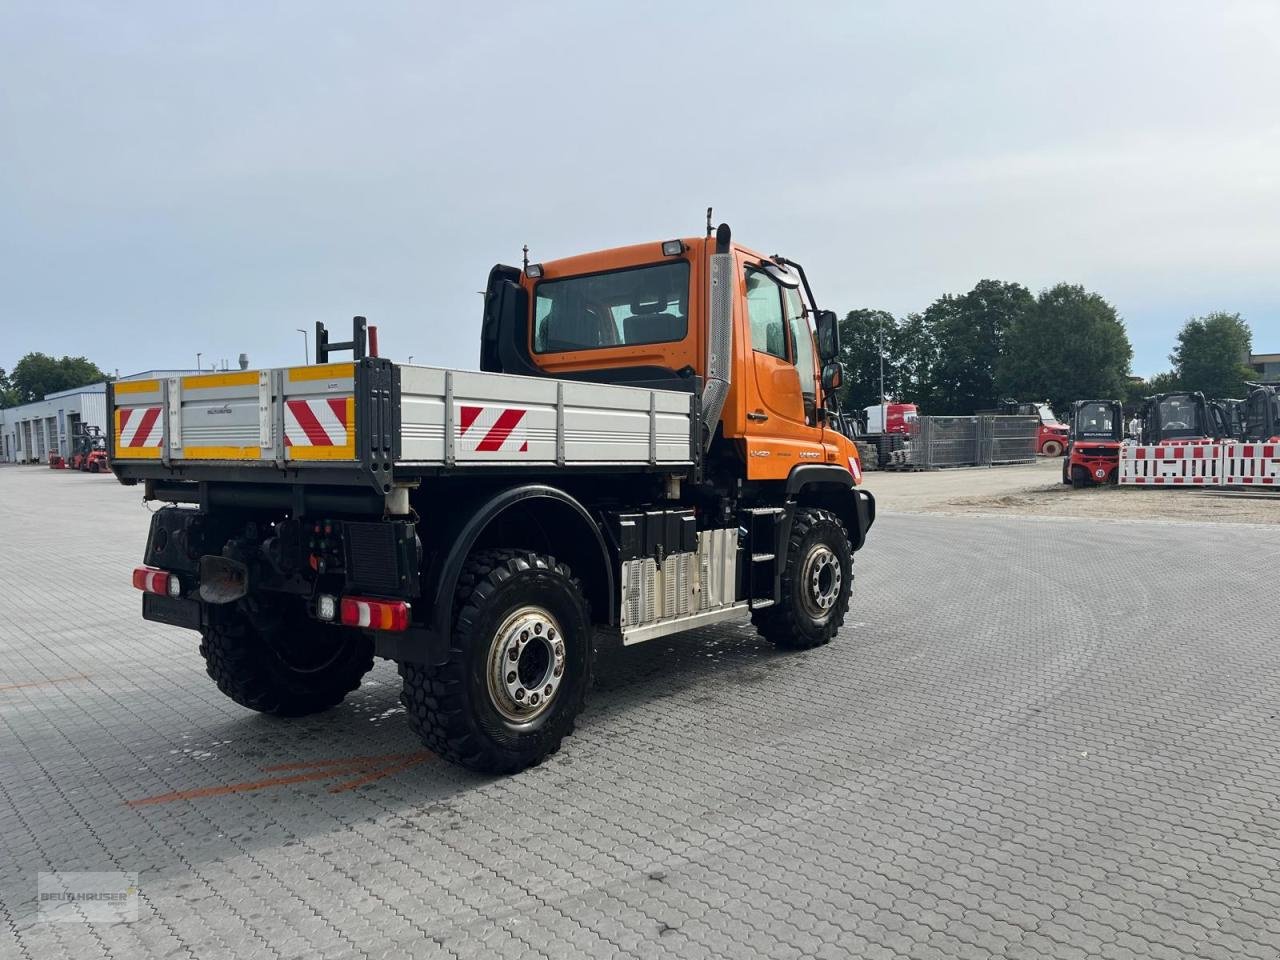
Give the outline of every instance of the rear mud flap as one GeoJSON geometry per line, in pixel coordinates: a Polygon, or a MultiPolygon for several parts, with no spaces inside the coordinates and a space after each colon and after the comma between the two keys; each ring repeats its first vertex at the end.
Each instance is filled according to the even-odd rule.
{"type": "Polygon", "coordinates": [[[193,600],[167,597],[145,592],[142,596],[143,602],[143,619],[193,630],[200,630],[202,625],[201,604],[193,600]]]}

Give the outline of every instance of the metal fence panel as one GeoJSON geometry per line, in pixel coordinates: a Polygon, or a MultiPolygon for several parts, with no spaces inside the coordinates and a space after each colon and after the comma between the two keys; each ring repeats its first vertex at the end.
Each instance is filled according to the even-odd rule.
{"type": "Polygon", "coordinates": [[[916,418],[911,427],[911,465],[921,469],[1030,462],[1035,461],[1039,427],[1038,418],[1019,416],[985,416],[951,417],[927,416],[916,418]]]}

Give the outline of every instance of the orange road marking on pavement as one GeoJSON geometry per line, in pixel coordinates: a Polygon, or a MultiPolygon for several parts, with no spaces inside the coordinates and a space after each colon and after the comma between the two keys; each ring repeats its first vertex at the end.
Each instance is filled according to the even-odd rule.
{"type": "Polygon", "coordinates": [[[0,692],[17,689],[43,686],[89,679],[88,675],[73,675],[70,676],[45,680],[34,680],[15,683],[4,685],[0,685],[0,692]]]}
{"type": "Polygon", "coordinates": [[[264,773],[295,769],[306,771],[290,775],[176,791],[127,801],[126,805],[133,807],[235,794],[342,776],[357,775],[354,779],[330,788],[328,792],[343,792],[412,767],[433,757],[427,750],[414,753],[290,762],[260,768],[264,773]]]}

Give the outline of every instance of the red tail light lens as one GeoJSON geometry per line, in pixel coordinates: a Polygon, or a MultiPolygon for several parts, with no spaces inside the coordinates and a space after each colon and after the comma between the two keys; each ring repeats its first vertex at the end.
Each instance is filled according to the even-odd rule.
{"type": "Polygon", "coordinates": [[[409,628],[411,608],[409,604],[402,601],[379,600],[354,597],[343,597],[340,606],[340,620],[343,625],[390,631],[403,631],[409,628]]]}
{"type": "Polygon", "coordinates": [[[173,577],[169,572],[147,567],[134,568],[132,582],[135,588],[145,592],[166,596],[171,596],[170,587],[173,577]]]}

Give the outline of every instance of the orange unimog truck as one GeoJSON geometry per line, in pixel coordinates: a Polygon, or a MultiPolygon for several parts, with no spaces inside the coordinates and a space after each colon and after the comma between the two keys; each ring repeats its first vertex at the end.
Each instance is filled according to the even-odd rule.
{"type": "Polygon", "coordinates": [[[760,633],[781,648],[806,649],[829,642],[843,624],[853,583],[853,557],[876,517],[853,443],[834,428],[840,376],[835,313],[819,309],[800,265],[737,245],[724,224],[713,235],[643,244],[491,272],[486,292],[478,373],[402,364],[368,354],[362,317],[348,343],[332,344],[318,324],[316,365],[113,384],[110,397],[111,467],[123,483],[144,483],[146,499],[172,504],[155,512],[142,566],[133,572],[146,619],[197,630],[208,671],[225,695],[254,710],[295,717],[332,707],[358,686],[377,655],[398,662],[409,722],[431,751],[473,769],[508,773],[541,761],[570,733],[590,685],[595,641],[637,643],[749,614],[760,633]]]}

